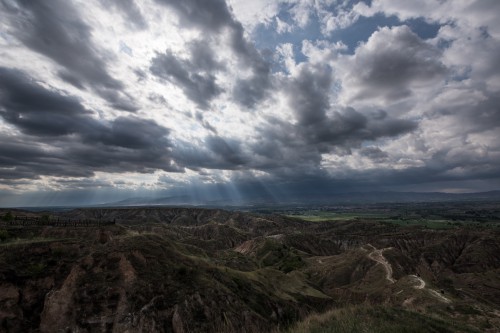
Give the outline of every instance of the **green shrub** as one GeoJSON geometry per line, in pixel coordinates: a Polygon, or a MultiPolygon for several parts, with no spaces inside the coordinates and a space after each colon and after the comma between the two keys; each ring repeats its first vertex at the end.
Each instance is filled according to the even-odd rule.
{"type": "Polygon", "coordinates": [[[47,267],[45,263],[34,263],[36,264],[31,264],[27,269],[27,274],[32,277],[40,277],[46,268],[47,267]]]}
{"type": "Polygon", "coordinates": [[[8,222],[13,221],[14,217],[10,211],[6,213],[2,218],[2,220],[8,222]]]}
{"type": "Polygon", "coordinates": [[[7,230],[0,229],[0,242],[6,241],[9,237],[9,234],[7,230]]]}
{"type": "Polygon", "coordinates": [[[300,256],[296,255],[290,255],[285,258],[282,262],[279,267],[279,269],[285,273],[288,273],[294,270],[296,270],[302,268],[305,264],[300,256]]]}

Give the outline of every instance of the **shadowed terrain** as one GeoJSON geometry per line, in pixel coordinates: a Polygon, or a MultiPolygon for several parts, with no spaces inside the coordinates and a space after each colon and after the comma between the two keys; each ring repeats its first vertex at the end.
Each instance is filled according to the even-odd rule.
{"type": "Polygon", "coordinates": [[[12,211],[11,215],[28,214],[52,219],[116,221],[115,225],[81,227],[77,226],[10,225],[4,220],[0,228],[0,332],[264,332],[268,331],[313,332],[361,331],[369,327],[375,332],[494,332],[500,325],[500,234],[499,228],[461,225],[439,230],[416,225],[405,226],[379,222],[363,218],[314,222],[277,215],[261,215],[212,209],[174,208],[121,208],[77,209],[65,212],[32,213],[12,211]]]}

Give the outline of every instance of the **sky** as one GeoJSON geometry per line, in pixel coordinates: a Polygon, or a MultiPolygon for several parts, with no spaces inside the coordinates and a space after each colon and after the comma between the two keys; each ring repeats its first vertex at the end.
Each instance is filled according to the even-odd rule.
{"type": "Polygon", "coordinates": [[[430,0],[410,1],[388,0],[215,0],[0,0],[0,206],[77,205],[112,202],[132,197],[153,197],[185,196],[194,203],[218,200],[244,201],[258,199],[280,201],[360,191],[436,191],[453,193],[500,190],[500,0],[430,0]]]}

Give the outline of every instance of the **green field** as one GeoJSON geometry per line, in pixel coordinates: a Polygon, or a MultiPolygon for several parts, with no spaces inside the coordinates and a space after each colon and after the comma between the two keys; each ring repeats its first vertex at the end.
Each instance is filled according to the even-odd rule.
{"type": "Polygon", "coordinates": [[[388,217],[382,214],[372,213],[347,213],[339,212],[341,213],[334,212],[312,211],[306,211],[301,214],[291,215],[285,215],[293,218],[298,218],[304,220],[312,222],[335,221],[341,221],[363,219],[383,219],[388,217]]]}
{"type": "Polygon", "coordinates": [[[450,317],[442,317],[405,310],[400,308],[377,306],[364,306],[362,305],[336,309],[317,315],[312,315],[285,331],[287,333],[341,333],[354,332],[389,333],[409,332],[408,333],[438,332],[449,333],[455,332],[466,333],[480,333],[477,329],[461,324],[457,323],[450,317]]]}
{"type": "Polygon", "coordinates": [[[371,212],[333,212],[325,211],[310,210],[294,213],[296,214],[286,214],[285,216],[299,219],[311,222],[346,221],[364,221],[368,220],[397,225],[402,226],[422,226],[431,229],[447,229],[459,227],[492,227],[496,228],[500,227],[500,220],[481,221],[481,222],[469,219],[455,220],[444,218],[440,216],[420,216],[417,214],[411,214],[408,216],[402,216],[399,214],[371,212]]]}

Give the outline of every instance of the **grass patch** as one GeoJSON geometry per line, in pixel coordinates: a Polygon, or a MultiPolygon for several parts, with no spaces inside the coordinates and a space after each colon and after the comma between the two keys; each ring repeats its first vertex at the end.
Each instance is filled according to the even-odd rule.
{"type": "Polygon", "coordinates": [[[7,230],[1,229],[0,230],[0,242],[3,242],[9,239],[10,236],[7,230]]]}
{"type": "Polygon", "coordinates": [[[25,245],[39,243],[47,243],[59,241],[59,242],[76,240],[73,238],[52,238],[36,237],[34,238],[25,239],[19,238],[14,238],[16,239],[11,238],[4,242],[0,242],[0,247],[7,247],[12,246],[25,245]]]}
{"type": "Polygon", "coordinates": [[[349,213],[339,212],[317,211],[305,211],[300,214],[292,215],[284,215],[291,218],[296,218],[311,222],[337,221],[346,221],[364,219],[383,219],[387,218],[387,215],[374,213],[349,213]]]}
{"type": "Polygon", "coordinates": [[[373,307],[367,306],[356,306],[353,307],[331,310],[325,313],[312,315],[296,325],[285,331],[280,332],[295,333],[345,333],[349,332],[392,333],[406,332],[411,333],[439,332],[446,333],[459,332],[466,333],[479,333],[479,331],[455,322],[450,318],[437,318],[415,312],[397,308],[377,306],[373,307]]]}
{"type": "Polygon", "coordinates": [[[48,266],[44,263],[40,263],[35,263],[28,266],[26,270],[26,275],[30,277],[40,277],[44,272],[47,267],[48,266]]]}
{"type": "Polygon", "coordinates": [[[305,211],[300,214],[294,215],[287,215],[288,217],[301,219],[306,221],[313,222],[319,222],[339,219],[342,215],[343,219],[349,219],[353,217],[348,214],[340,214],[332,212],[312,211],[305,211]]]}
{"type": "Polygon", "coordinates": [[[418,219],[394,219],[388,218],[390,219],[385,219],[380,222],[384,223],[393,224],[401,226],[422,226],[431,229],[446,229],[455,228],[463,225],[454,223],[448,220],[440,220],[418,219]]]}

